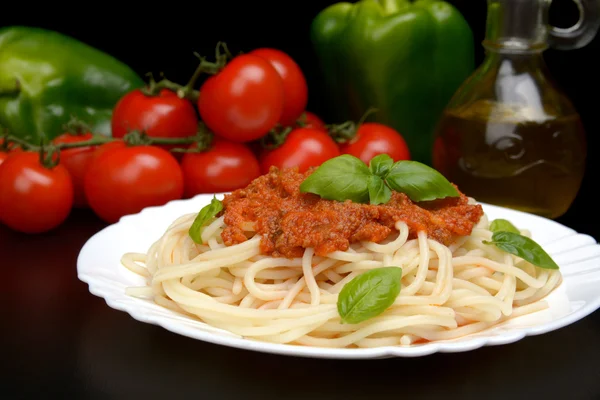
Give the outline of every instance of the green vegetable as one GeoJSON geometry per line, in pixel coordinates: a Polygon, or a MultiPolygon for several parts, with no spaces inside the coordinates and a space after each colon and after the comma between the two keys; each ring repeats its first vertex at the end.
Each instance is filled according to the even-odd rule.
{"type": "Polygon", "coordinates": [[[468,23],[456,8],[447,2],[431,0],[362,0],[353,3],[345,2],[336,3],[322,10],[312,22],[311,39],[319,60],[324,84],[323,93],[330,107],[328,118],[333,121],[358,120],[371,106],[379,110],[371,119],[393,127],[406,139],[414,160],[430,164],[435,128],[444,108],[460,85],[471,75],[475,68],[473,35],[468,23]]]}
{"type": "Polygon", "coordinates": [[[549,255],[543,250],[541,246],[531,239],[517,233],[503,231],[493,233],[491,241],[482,241],[486,244],[493,245],[506,252],[518,256],[536,266],[545,269],[559,269],[559,267],[549,255]]]}
{"type": "Polygon", "coordinates": [[[354,278],[344,286],[338,296],[337,307],[338,311],[343,323],[356,324],[374,317],[382,313],[393,304],[400,292],[401,288],[402,269],[398,267],[383,267],[370,270],[354,278]]]}
{"type": "Polygon", "coordinates": [[[393,165],[393,159],[389,155],[385,154],[381,154],[372,158],[369,165],[370,169],[373,174],[378,176],[384,178],[392,167],[393,165]]]}
{"type": "Polygon", "coordinates": [[[512,223],[507,220],[503,219],[496,219],[490,223],[490,230],[494,232],[498,232],[503,231],[510,232],[518,234],[520,234],[520,232],[512,223]]]}
{"type": "Polygon", "coordinates": [[[391,196],[391,191],[382,178],[376,175],[371,175],[368,186],[369,192],[370,203],[375,205],[380,204],[385,204],[390,200],[391,196]]]}
{"type": "Polygon", "coordinates": [[[326,161],[304,180],[300,186],[300,191],[304,193],[314,193],[325,199],[341,201],[350,200],[358,203],[385,204],[391,199],[391,189],[406,194],[415,202],[431,200],[448,197],[456,197],[460,194],[453,185],[436,170],[418,162],[401,160],[395,163],[388,155],[382,154],[372,159],[369,168],[359,159],[353,156],[345,154],[326,161]]]}
{"type": "Polygon", "coordinates": [[[63,126],[73,116],[87,123],[95,133],[110,136],[111,132],[110,125],[112,110],[119,99],[128,92],[144,85],[143,80],[129,67],[111,56],[60,33],[36,28],[15,26],[0,29],[0,124],[9,129],[11,134],[22,139],[28,139],[37,143],[42,138],[50,140],[63,132],[63,126]]]}
{"type": "Polygon", "coordinates": [[[395,163],[387,175],[385,180],[391,189],[404,193],[410,197],[412,201],[428,201],[448,197],[459,197],[459,192],[444,176],[434,169],[430,167],[415,161],[400,161],[395,163]]]}
{"type": "Polygon", "coordinates": [[[366,203],[369,199],[369,193],[368,186],[371,173],[366,164],[359,159],[353,156],[345,154],[328,160],[319,166],[316,171],[304,180],[300,186],[300,191],[304,193],[310,192],[318,195],[324,199],[342,201],[349,200],[359,203],[366,203]]]}
{"type": "Polygon", "coordinates": [[[223,210],[222,202],[217,199],[213,196],[211,203],[202,208],[196,217],[192,225],[189,230],[189,235],[195,243],[202,244],[202,233],[205,226],[212,222],[216,215],[223,210]]]}

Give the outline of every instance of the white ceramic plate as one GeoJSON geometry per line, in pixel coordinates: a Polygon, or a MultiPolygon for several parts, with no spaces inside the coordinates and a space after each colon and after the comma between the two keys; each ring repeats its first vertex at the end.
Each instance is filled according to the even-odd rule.
{"type": "Polygon", "coordinates": [[[505,218],[524,228],[530,229],[534,239],[543,246],[559,265],[564,278],[563,284],[547,298],[550,306],[547,310],[515,319],[502,326],[455,340],[425,344],[412,347],[387,347],[363,349],[341,349],[315,348],[292,345],[264,343],[243,338],[163,308],[150,301],[131,297],[125,294],[125,287],[144,285],[144,280],[123,267],[119,260],[125,252],[146,252],[151,244],[161,236],[173,220],[186,213],[196,212],[211,201],[212,195],[201,195],[192,199],[173,201],[161,207],[150,207],[136,214],[124,217],[117,223],[107,227],[93,236],[83,247],[78,258],[78,278],[88,284],[91,294],[104,298],[109,307],[126,312],[139,321],[158,325],[170,331],[206,342],[249,350],[286,355],[322,358],[361,359],[422,356],[438,352],[458,352],[467,351],[490,345],[499,345],[515,342],[527,336],[542,334],[571,324],[592,313],[600,307],[600,247],[591,236],[580,234],[571,229],[551,220],[520,212],[483,204],[484,210],[490,219],[505,218]]]}

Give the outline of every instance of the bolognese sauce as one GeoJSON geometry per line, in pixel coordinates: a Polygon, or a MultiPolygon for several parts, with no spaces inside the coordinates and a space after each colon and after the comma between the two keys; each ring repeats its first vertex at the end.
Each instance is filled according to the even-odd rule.
{"type": "Polygon", "coordinates": [[[479,204],[469,204],[468,197],[459,191],[460,196],[427,202],[414,203],[405,194],[393,191],[390,201],[385,204],[375,205],[355,203],[349,200],[342,202],[322,199],[318,195],[300,192],[300,185],[315,169],[300,174],[296,169],[279,170],[273,166],[269,173],[256,179],[245,188],[236,190],[224,197],[223,208],[225,227],[222,233],[223,242],[228,246],[247,241],[246,226],[250,223],[255,231],[261,235],[261,253],[268,255],[292,258],[302,256],[305,248],[314,248],[316,255],[324,256],[336,250],[346,251],[352,243],[366,241],[378,243],[386,239],[395,229],[396,222],[400,220],[406,223],[409,229],[409,238],[415,238],[419,231],[426,231],[428,237],[446,245],[450,244],[456,237],[469,235],[484,213],[479,204]]]}

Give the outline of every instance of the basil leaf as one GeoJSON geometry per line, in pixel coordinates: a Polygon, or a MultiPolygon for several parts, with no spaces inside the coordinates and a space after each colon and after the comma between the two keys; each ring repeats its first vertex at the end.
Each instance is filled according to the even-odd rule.
{"type": "Polygon", "coordinates": [[[389,155],[385,154],[381,154],[372,158],[369,164],[369,167],[372,173],[384,179],[391,168],[393,164],[393,159],[389,155]]]}
{"type": "Polygon", "coordinates": [[[455,187],[440,173],[434,169],[424,164],[414,161],[407,161],[403,160],[395,163],[386,177],[386,181],[390,188],[396,191],[405,193],[412,200],[416,202],[433,200],[448,197],[458,197],[459,193],[455,187]]]}
{"type": "Polygon", "coordinates": [[[202,208],[196,217],[192,225],[189,230],[189,235],[195,243],[201,244],[202,242],[201,236],[204,228],[207,224],[210,221],[221,211],[223,207],[221,202],[213,196],[211,203],[202,208]]]}
{"type": "Polygon", "coordinates": [[[344,286],[339,294],[337,304],[338,313],[341,317],[343,323],[357,324],[374,317],[382,313],[393,304],[400,292],[401,287],[402,269],[399,267],[384,267],[370,270],[354,278],[344,286]]]}
{"type": "Polygon", "coordinates": [[[520,234],[520,232],[512,223],[505,219],[496,219],[491,222],[490,226],[490,230],[493,232],[498,232],[503,231],[510,232],[518,234],[520,234]]]}
{"type": "Polygon", "coordinates": [[[370,203],[374,205],[387,203],[391,197],[391,191],[384,182],[383,179],[373,174],[370,178],[368,186],[369,195],[370,203]]]}
{"type": "Polygon", "coordinates": [[[536,266],[545,269],[559,269],[559,267],[554,261],[542,248],[542,247],[533,240],[525,236],[516,233],[503,231],[493,233],[491,241],[482,241],[486,244],[493,245],[506,252],[518,256],[536,266]]]}
{"type": "Polygon", "coordinates": [[[324,199],[341,201],[350,200],[357,203],[366,203],[369,199],[369,193],[368,186],[371,173],[369,169],[364,162],[357,158],[347,154],[330,159],[317,168],[317,170],[307,177],[300,186],[301,193],[313,193],[318,195],[324,199]]]}

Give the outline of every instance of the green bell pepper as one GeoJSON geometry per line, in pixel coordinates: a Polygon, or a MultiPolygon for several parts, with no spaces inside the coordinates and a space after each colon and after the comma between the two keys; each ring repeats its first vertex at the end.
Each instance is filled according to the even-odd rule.
{"type": "Polygon", "coordinates": [[[50,140],[62,133],[63,127],[73,116],[85,122],[97,133],[109,136],[111,134],[110,123],[113,108],[119,99],[129,91],[143,86],[144,82],[131,68],[109,55],[88,45],[60,33],[31,27],[14,26],[0,29],[0,124],[9,130],[12,135],[38,142],[42,139],[50,140]]]}
{"type": "Polygon", "coordinates": [[[361,0],[354,4],[346,2],[337,3],[322,10],[314,19],[311,28],[311,39],[320,62],[329,107],[326,111],[327,117],[336,121],[357,120],[370,108],[378,109],[367,119],[388,125],[396,129],[406,140],[413,159],[430,165],[435,128],[446,105],[454,93],[474,70],[474,43],[472,30],[460,12],[448,2],[433,0],[361,0]]]}

